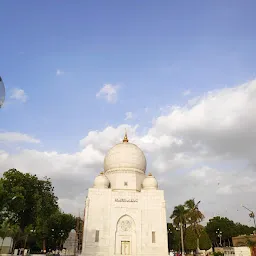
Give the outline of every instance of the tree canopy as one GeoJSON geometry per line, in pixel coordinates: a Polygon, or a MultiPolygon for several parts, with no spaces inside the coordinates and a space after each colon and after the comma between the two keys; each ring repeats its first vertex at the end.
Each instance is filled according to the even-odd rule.
{"type": "Polygon", "coordinates": [[[55,213],[50,216],[49,222],[48,224],[51,228],[49,232],[50,234],[48,237],[48,244],[50,244],[52,248],[60,248],[64,245],[63,244],[68,237],[69,236],[69,232],[76,227],[76,219],[70,214],[66,214],[60,211],[56,211],[55,213]]]}
{"type": "MultiPolygon", "coordinates": [[[[193,251],[197,249],[197,244],[196,239],[197,241],[197,235],[195,231],[192,226],[189,226],[187,229],[185,241],[185,246],[187,250],[193,251]]],[[[203,226],[201,226],[201,232],[199,240],[199,246],[201,250],[207,250],[211,248],[212,244],[210,239],[208,235],[203,226]]]]}
{"type": "Polygon", "coordinates": [[[63,213],[58,206],[57,198],[54,193],[54,189],[49,178],[40,179],[35,175],[27,173],[23,173],[15,169],[10,169],[4,173],[0,181],[0,224],[4,222],[6,226],[2,226],[0,232],[3,232],[8,226],[10,235],[16,240],[15,243],[24,240],[26,244],[27,238],[34,236],[36,239],[40,249],[46,249],[46,242],[51,243],[51,246],[61,246],[71,230],[75,228],[76,218],[72,215],[63,213]],[[56,242],[54,245],[50,242],[54,237],[56,242]],[[57,240],[62,236],[62,240],[57,240]]]}
{"type": "MultiPolygon", "coordinates": [[[[202,230],[201,225],[198,224],[204,219],[204,215],[203,214],[199,209],[198,205],[199,205],[200,201],[197,203],[195,203],[195,199],[190,199],[185,202],[185,203],[174,207],[174,209],[170,217],[173,220],[173,224],[177,227],[179,227],[183,229],[183,241],[185,241],[187,234],[187,227],[189,227],[194,232],[192,233],[196,235],[195,240],[197,246],[195,247],[199,247],[199,240],[202,230]]],[[[189,249],[187,248],[186,247],[187,245],[185,244],[185,249],[189,249]]],[[[190,238],[194,240],[194,237],[190,238]]]]}
{"type": "Polygon", "coordinates": [[[169,251],[172,250],[179,251],[180,249],[180,234],[179,229],[178,231],[172,223],[167,223],[168,239],[168,247],[169,251]]]}
{"type": "Polygon", "coordinates": [[[39,180],[37,176],[26,173],[25,174],[15,169],[11,169],[4,173],[2,179],[1,178],[3,188],[5,208],[3,214],[10,222],[14,224],[18,224],[23,232],[28,225],[32,225],[35,226],[37,220],[40,216],[45,218],[45,219],[55,211],[56,211],[58,207],[57,202],[57,198],[54,194],[52,185],[49,179],[39,180]]]}
{"type": "Polygon", "coordinates": [[[225,217],[223,217],[217,216],[209,220],[206,226],[206,230],[212,242],[215,246],[219,246],[219,239],[216,233],[217,230],[220,230],[222,233],[222,237],[223,245],[231,245],[232,243],[232,237],[242,235],[248,235],[252,234],[255,229],[254,227],[249,227],[245,225],[243,225],[239,223],[235,223],[231,220],[225,217]]]}
{"type": "Polygon", "coordinates": [[[209,249],[209,243],[213,246],[228,246],[232,245],[232,237],[242,235],[250,235],[255,231],[255,227],[249,227],[233,221],[225,217],[216,216],[208,221],[205,227],[200,224],[204,217],[203,213],[200,211],[198,206],[200,202],[196,203],[194,199],[191,199],[182,204],[174,207],[174,209],[170,217],[173,221],[173,224],[169,223],[168,226],[169,231],[168,234],[168,240],[169,248],[176,250],[176,248],[180,248],[181,239],[176,238],[181,235],[179,230],[180,224],[182,224],[184,233],[183,238],[185,246],[185,250],[197,250],[197,243],[200,249],[209,249]],[[221,239],[222,243],[220,243],[220,238],[217,233],[221,230],[221,239]]]}
{"type": "Polygon", "coordinates": [[[180,223],[181,224],[186,225],[187,221],[187,215],[188,211],[185,207],[184,205],[177,205],[179,206],[175,206],[172,214],[170,217],[172,220],[173,218],[173,224],[177,227],[178,227],[180,223]]]}

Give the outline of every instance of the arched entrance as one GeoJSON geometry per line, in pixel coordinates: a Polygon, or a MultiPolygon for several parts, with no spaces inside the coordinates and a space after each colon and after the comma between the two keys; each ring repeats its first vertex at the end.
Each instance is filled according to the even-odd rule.
{"type": "Polygon", "coordinates": [[[115,254],[118,255],[136,255],[136,234],[135,223],[133,219],[128,215],[123,215],[118,221],[116,227],[115,248],[115,254]]]}

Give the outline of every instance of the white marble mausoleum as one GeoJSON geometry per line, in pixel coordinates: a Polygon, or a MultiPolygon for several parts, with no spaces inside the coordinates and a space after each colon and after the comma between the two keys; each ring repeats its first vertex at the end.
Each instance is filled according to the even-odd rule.
{"type": "Polygon", "coordinates": [[[105,158],[104,163],[104,172],[95,178],[94,186],[88,190],[88,196],[86,200],[84,226],[83,247],[82,256],[112,256],[116,255],[147,256],[151,255],[164,256],[168,256],[166,213],[166,209],[163,190],[159,190],[157,181],[152,174],[146,174],[146,159],[144,154],[140,148],[134,144],[128,142],[127,133],[121,143],[116,145],[110,149],[105,158]]]}

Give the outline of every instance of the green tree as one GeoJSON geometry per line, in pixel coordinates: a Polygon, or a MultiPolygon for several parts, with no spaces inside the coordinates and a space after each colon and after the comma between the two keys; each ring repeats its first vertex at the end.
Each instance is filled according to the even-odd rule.
{"type": "Polygon", "coordinates": [[[185,239],[186,233],[187,216],[188,210],[183,206],[185,205],[177,205],[179,206],[175,206],[172,215],[169,217],[174,220],[173,221],[174,226],[180,228],[180,235],[183,239],[181,239],[181,246],[183,253],[185,249],[184,246],[184,237],[185,239]]]}
{"type": "Polygon", "coordinates": [[[222,233],[222,239],[224,246],[227,245],[231,245],[232,241],[232,237],[236,235],[237,234],[237,230],[236,225],[233,221],[225,217],[224,217],[217,216],[209,220],[206,226],[206,230],[212,242],[215,246],[219,246],[219,239],[216,233],[217,230],[219,229],[222,233]]]}
{"type": "Polygon", "coordinates": [[[1,224],[0,231],[0,236],[2,239],[0,250],[0,254],[1,254],[4,241],[4,239],[10,235],[10,230],[11,232],[10,226],[7,221],[5,221],[1,224]]]}
{"type": "Polygon", "coordinates": [[[206,228],[203,228],[199,241],[200,249],[203,250],[209,250],[212,246],[211,240],[210,239],[205,229],[206,228]]]}
{"type": "Polygon", "coordinates": [[[23,232],[27,226],[35,222],[37,214],[37,203],[39,198],[38,191],[38,180],[36,176],[28,174],[24,174],[20,172],[15,169],[12,169],[4,173],[2,180],[4,189],[7,195],[6,204],[8,219],[13,223],[19,224],[20,227],[23,232]],[[16,198],[15,203],[13,202],[12,198],[16,198]]]}
{"type": "Polygon", "coordinates": [[[4,193],[3,184],[2,180],[0,178],[0,223],[2,223],[4,219],[3,213],[4,211],[5,201],[5,197],[4,193]]]}
{"type": "Polygon", "coordinates": [[[186,233],[185,242],[186,250],[189,251],[195,251],[197,247],[197,245],[196,238],[197,238],[195,233],[193,229],[190,227],[188,227],[186,233]]]}
{"type": "MultiPolygon", "coordinates": [[[[197,235],[193,227],[191,226],[190,225],[187,229],[187,231],[185,241],[186,249],[189,251],[195,251],[197,248],[197,235]]],[[[199,245],[200,249],[205,250],[207,250],[211,248],[211,241],[208,235],[203,226],[201,226],[201,234],[199,240],[199,245]]]]}
{"type": "Polygon", "coordinates": [[[32,175],[28,173],[23,173],[15,169],[11,169],[4,173],[1,179],[0,195],[4,194],[4,205],[2,208],[1,215],[3,219],[7,219],[11,225],[16,225],[22,234],[17,239],[18,243],[22,238],[26,245],[27,238],[34,232],[37,227],[38,230],[38,237],[45,241],[49,232],[48,227],[48,221],[51,215],[58,211],[57,197],[54,194],[54,189],[51,182],[47,177],[40,181],[36,175],[32,175]]]}
{"type": "Polygon", "coordinates": [[[185,202],[185,209],[187,210],[186,219],[187,222],[190,226],[190,230],[191,228],[196,236],[195,240],[197,244],[197,250],[199,250],[199,245],[200,247],[199,240],[200,236],[202,231],[203,231],[203,227],[200,225],[199,224],[204,218],[204,216],[200,210],[199,210],[198,206],[200,202],[200,201],[197,203],[195,203],[195,199],[190,199],[185,202]]]}
{"type": "Polygon", "coordinates": [[[242,235],[249,235],[253,233],[255,229],[254,227],[250,227],[246,225],[244,225],[240,223],[235,223],[227,218],[225,217],[217,216],[209,220],[206,226],[206,230],[214,246],[219,246],[220,242],[219,238],[216,232],[218,229],[223,232],[222,233],[222,242],[225,247],[227,245],[230,246],[232,245],[232,237],[242,235]]]}
{"type": "Polygon", "coordinates": [[[173,221],[174,226],[179,227],[181,223],[186,228],[187,219],[186,219],[188,211],[187,210],[184,206],[185,205],[177,205],[179,206],[175,206],[172,214],[170,217],[170,218],[174,220],[173,221]]]}
{"type": "MultiPolygon", "coordinates": [[[[198,224],[204,219],[204,217],[203,213],[199,210],[198,206],[199,202],[196,204],[194,199],[189,199],[191,200],[188,200],[182,205],[175,206],[172,214],[169,218],[173,219],[173,224],[177,227],[181,228],[181,236],[183,236],[183,240],[185,240],[186,236],[186,232],[187,226],[191,226],[190,227],[196,235],[195,241],[198,245],[198,250],[199,248],[199,240],[201,233],[202,226],[198,224]]],[[[186,245],[185,243],[185,247],[186,249],[186,245]]]]}
{"type": "Polygon", "coordinates": [[[20,228],[17,224],[15,224],[11,226],[11,236],[13,240],[13,246],[11,251],[14,252],[12,251],[16,248],[16,244],[24,238],[24,236],[20,228]]]}
{"type": "MultiPolygon", "coordinates": [[[[5,220],[6,225],[11,229],[9,234],[14,240],[13,244],[14,248],[19,242],[19,246],[23,247],[32,243],[35,248],[37,248],[36,244],[42,249],[46,249],[46,245],[53,248],[61,248],[68,236],[70,231],[76,227],[76,218],[70,214],[66,214],[61,211],[60,210],[57,203],[57,198],[54,194],[54,190],[50,178],[39,179],[36,175],[32,175],[28,173],[23,173],[15,169],[10,169],[4,173],[0,181],[0,224],[5,220]]],[[[83,226],[81,218],[78,222],[80,224],[78,228],[81,232],[83,226]]],[[[4,232],[4,226],[0,231],[4,232]]]]}
{"type": "Polygon", "coordinates": [[[180,237],[180,231],[176,229],[174,225],[171,223],[167,223],[168,240],[168,247],[169,251],[172,250],[176,251],[180,251],[180,242],[181,244],[180,237]]]}
{"type": "Polygon", "coordinates": [[[46,250],[46,240],[51,230],[50,225],[50,219],[52,215],[59,211],[57,203],[57,198],[54,194],[54,189],[51,182],[49,178],[45,178],[44,180],[38,180],[39,194],[39,199],[37,203],[37,216],[35,225],[35,229],[37,233],[37,238],[41,237],[40,238],[42,243],[40,247],[40,243],[38,240],[39,246],[41,249],[46,250]]]}
{"type": "Polygon", "coordinates": [[[73,215],[69,214],[66,214],[60,211],[57,211],[53,214],[52,214],[49,220],[49,231],[47,240],[48,244],[48,246],[52,249],[58,248],[62,248],[65,241],[68,237],[71,230],[76,228],[76,219],[73,215]]]}
{"type": "Polygon", "coordinates": [[[53,189],[51,183],[49,179],[43,180],[39,180],[36,175],[32,175],[28,173],[24,173],[20,172],[15,169],[11,169],[3,174],[3,178],[1,180],[4,192],[6,196],[5,202],[6,208],[6,217],[10,222],[14,224],[18,224],[23,233],[26,227],[30,225],[35,226],[38,217],[43,215],[46,219],[52,213],[57,210],[57,199],[54,195],[53,189]]]}
{"type": "Polygon", "coordinates": [[[244,225],[240,223],[235,223],[235,230],[234,235],[238,236],[239,235],[248,235],[253,234],[254,230],[255,232],[255,227],[250,227],[246,225],[244,225]]]}
{"type": "MultiPolygon", "coordinates": [[[[7,221],[9,220],[5,220],[2,224],[0,230],[0,237],[4,238],[9,237],[11,237],[13,240],[13,248],[14,248],[17,242],[22,238],[22,234],[20,228],[16,225],[12,225],[7,221]]],[[[3,239],[2,241],[1,248],[0,247],[0,252],[1,254],[3,243],[3,239]]],[[[12,253],[12,248],[10,248],[11,250],[12,253]]]]}

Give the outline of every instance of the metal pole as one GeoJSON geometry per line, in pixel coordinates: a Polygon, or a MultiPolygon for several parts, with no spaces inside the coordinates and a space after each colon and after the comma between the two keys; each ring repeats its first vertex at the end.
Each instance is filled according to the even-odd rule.
{"type": "Polygon", "coordinates": [[[168,254],[170,252],[171,248],[170,249],[171,245],[170,238],[171,230],[172,229],[168,228],[167,235],[168,249],[168,254]]]}
{"type": "Polygon", "coordinates": [[[221,239],[222,235],[222,231],[218,228],[216,231],[216,233],[219,238],[219,242],[220,248],[222,246],[222,242],[221,239]]]}
{"type": "Polygon", "coordinates": [[[243,205],[241,206],[250,212],[249,217],[252,218],[253,218],[254,222],[255,229],[256,227],[255,215],[254,212],[243,205]]]}

